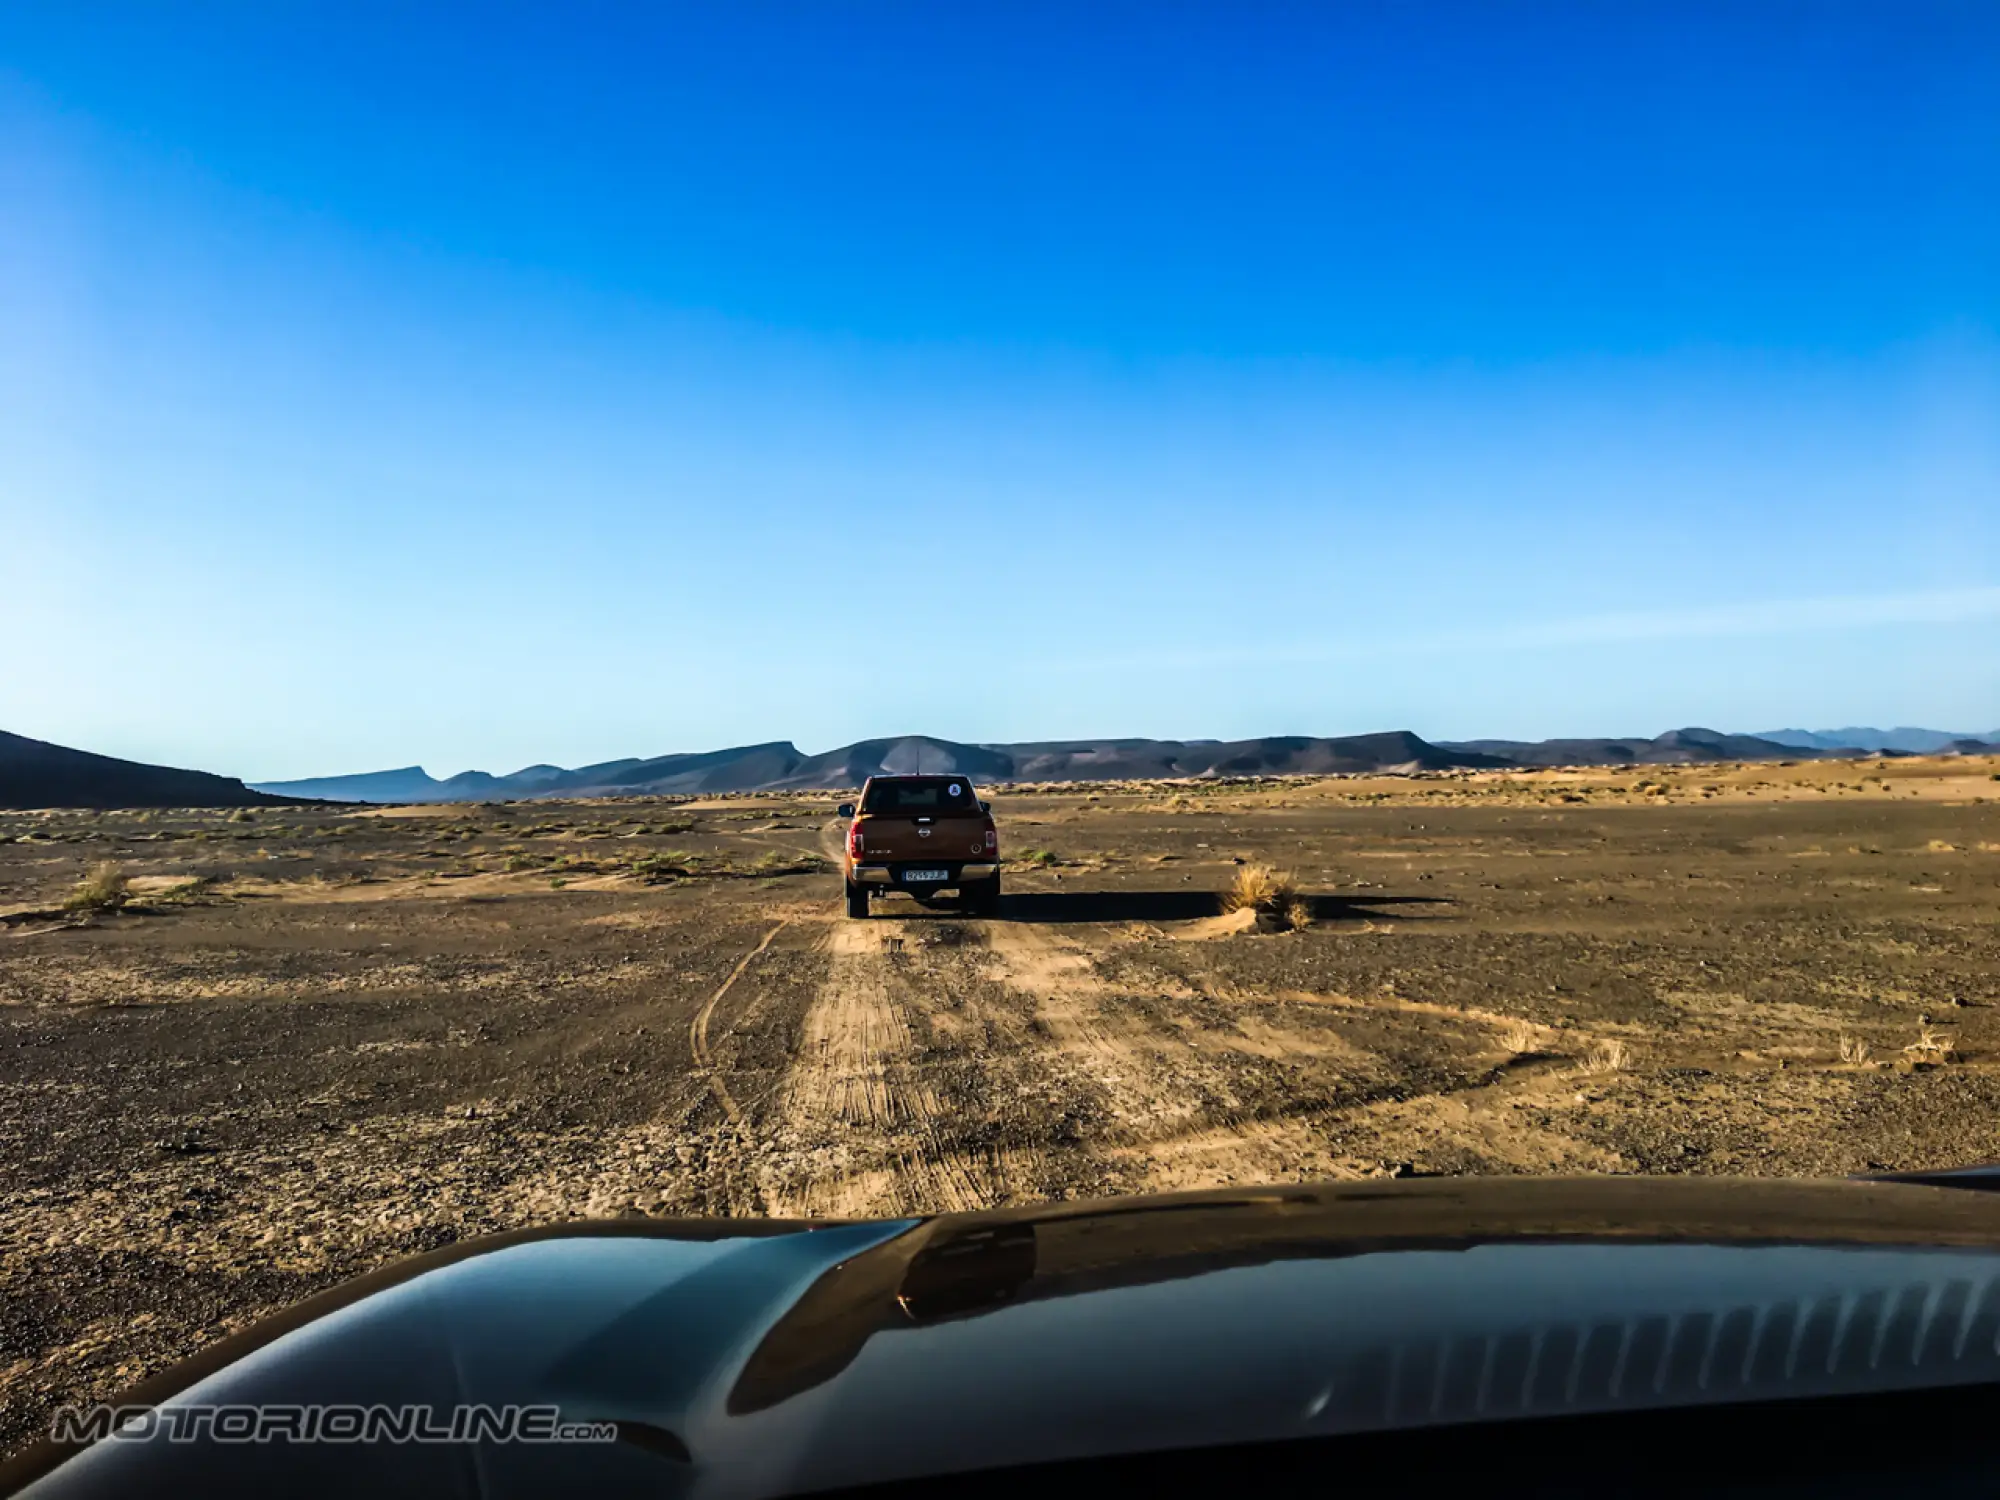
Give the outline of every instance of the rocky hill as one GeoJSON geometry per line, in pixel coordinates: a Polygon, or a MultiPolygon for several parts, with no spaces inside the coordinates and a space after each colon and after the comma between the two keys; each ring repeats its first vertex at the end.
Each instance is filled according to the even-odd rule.
{"type": "Polygon", "coordinates": [[[162,767],[96,754],[0,731],[0,808],[19,809],[54,807],[134,808],[172,806],[216,806],[229,807],[279,804],[285,799],[255,791],[236,779],[198,771],[162,767]]]}

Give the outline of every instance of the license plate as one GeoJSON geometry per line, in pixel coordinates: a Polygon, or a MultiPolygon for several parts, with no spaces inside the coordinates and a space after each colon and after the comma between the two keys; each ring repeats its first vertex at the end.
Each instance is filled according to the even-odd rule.
{"type": "Polygon", "coordinates": [[[910,869],[903,872],[902,879],[905,884],[928,883],[942,883],[949,878],[948,871],[943,869],[910,869]]]}

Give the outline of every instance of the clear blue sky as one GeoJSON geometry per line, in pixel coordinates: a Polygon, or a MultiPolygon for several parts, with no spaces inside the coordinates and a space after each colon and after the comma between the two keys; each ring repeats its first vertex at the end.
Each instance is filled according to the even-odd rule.
{"type": "Polygon", "coordinates": [[[0,10],[0,727],[119,754],[266,779],[422,762],[436,774],[794,738],[807,750],[904,731],[975,740],[1416,730],[1440,738],[1905,722],[1979,731],[2000,725],[2000,5],[1958,4],[753,5],[424,9],[404,4],[50,4],[0,10]]]}

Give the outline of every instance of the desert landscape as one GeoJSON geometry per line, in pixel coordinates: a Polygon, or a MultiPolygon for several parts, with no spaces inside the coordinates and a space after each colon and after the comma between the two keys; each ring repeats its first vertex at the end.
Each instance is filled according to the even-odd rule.
{"type": "Polygon", "coordinates": [[[897,1215],[1183,1187],[1343,1176],[1544,1172],[1841,1174],[2000,1158],[2000,759],[1963,756],[992,786],[1007,861],[1007,901],[991,921],[894,897],[868,922],[839,916],[834,794],[798,792],[367,807],[320,805],[0,812],[0,1450],[22,1446],[58,1403],[107,1395],[320,1286],[466,1236],[580,1215],[897,1215]]]}

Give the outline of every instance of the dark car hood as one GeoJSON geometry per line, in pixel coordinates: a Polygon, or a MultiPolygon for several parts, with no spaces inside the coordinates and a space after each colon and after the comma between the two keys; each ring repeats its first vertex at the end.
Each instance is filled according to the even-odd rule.
{"type": "Polygon", "coordinates": [[[620,1423],[616,1443],[295,1446],[103,1440],[71,1456],[47,1447],[10,1466],[37,1496],[193,1492],[205,1485],[287,1492],[510,1496],[578,1491],[756,1497],[1051,1460],[1527,1417],[1977,1384],[2000,1380],[2000,1195],[1918,1183],[1684,1179],[1455,1179],[1332,1184],[1152,1197],[865,1224],[631,1221],[563,1226],[472,1243],[393,1267],[250,1331],[134,1394],[139,1404],[557,1404],[566,1419],[620,1423]]]}

